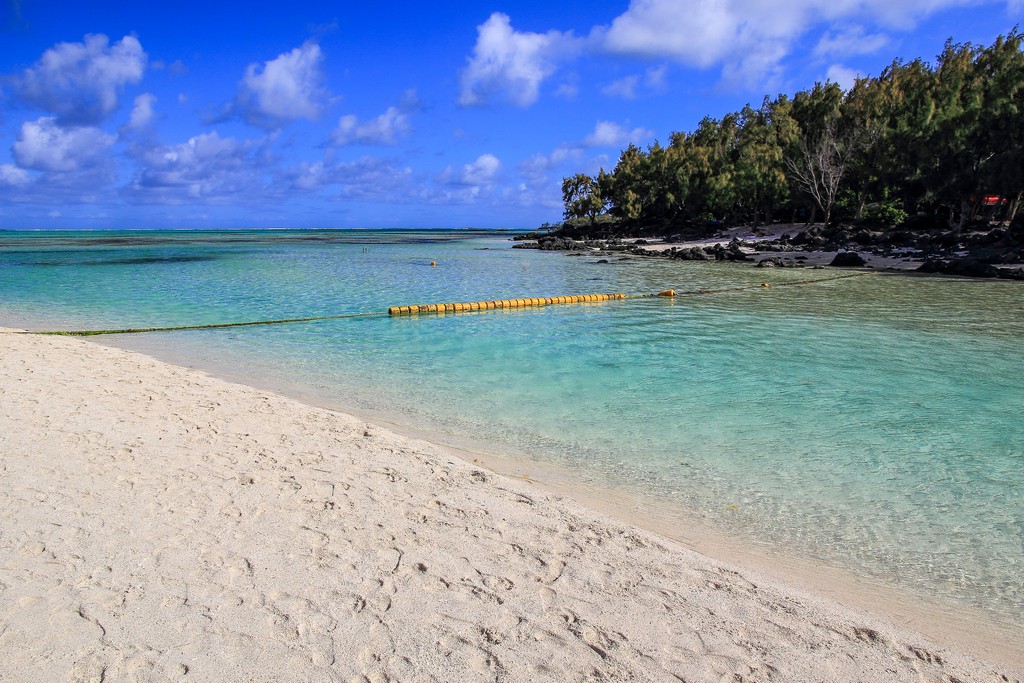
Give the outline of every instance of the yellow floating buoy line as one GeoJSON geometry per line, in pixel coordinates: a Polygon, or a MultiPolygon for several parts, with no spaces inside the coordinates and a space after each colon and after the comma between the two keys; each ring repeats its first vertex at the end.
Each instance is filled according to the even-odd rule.
{"type": "Polygon", "coordinates": [[[390,307],[387,312],[390,316],[409,315],[424,313],[441,313],[534,307],[551,305],[585,303],[627,299],[627,295],[622,293],[605,294],[573,295],[550,297],[537,297],[469,302],[426,304],[390,307]]]}
{"type": "MultiPolygon", "coordinates": [[[[622,293],[571,295],[551,297],[537,297],[469,302],[426,304],[406,306],[393,306],[383,311],[255,321],[160,327],[130,328],[94,330],[71,330],[15,332],[21,334],[72,336],[89,336],[217,329],[239,327],[262,326],[384,316],[403,316],[430,313],[455,313],[502,309],[512,309],[564,304],[574,304],[634,299],[669,298],[736,292],[768,288],[769,283],[718,289],[702,289],[678,292],[672,288],[657,293],[629,295],[622,293]]],[[[805,285],[876,274],[872,272],[860,272],[819,279],[773,283],[772,287],[805,285]]]]}

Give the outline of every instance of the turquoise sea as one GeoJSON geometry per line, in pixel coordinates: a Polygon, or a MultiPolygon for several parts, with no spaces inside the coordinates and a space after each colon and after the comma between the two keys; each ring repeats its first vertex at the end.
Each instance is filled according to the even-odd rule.
{"type": "MultiPolygon", "coordinates": [[[[676,507],[727,533],[767,543],[917,593],[976,606],[1005,621],[1024,623],[1024,283],[881,274],[802,286],[761,288],[715,295],[403,318],[380,316],[309,323],[122,336],[118,344],[166,351],[192,364],[319,398],[340,408],[389,415],[418,429],[472,439],[577,473],[583,479],[676,507]]],[[[602,292],[638,293],[779,283],[834,275],[832,270],[763,270],[741,265],[579,256],[512,249],[508,234],[465,231],[0,232],[0,325],[45,329],[84,329],[187,325],[379,311],[395,305],[602,292]]]]}

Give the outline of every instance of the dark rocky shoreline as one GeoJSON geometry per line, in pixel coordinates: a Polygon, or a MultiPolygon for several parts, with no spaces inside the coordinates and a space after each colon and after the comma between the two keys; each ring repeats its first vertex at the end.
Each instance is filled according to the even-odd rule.
{"type": "Polygon", "coordinates": [[[691,235],[671,235],[661,238],[591,238],[577,235],[579,228],[550,234],[538,233],[516,236],[514,248],[559,251],[600,256],[618,254],[679,260],[749,262],[759,267],[807,267],[825,265],[840,267],[881,267],[885,269],[970,277],[1024,280],[1024,224],[1016,222],[1009,227],[992,227],[963,233],[907,230],[880,231],[844,226],[789,226],[773,233],[766,230],[732,229],[701,239],[685,239],[691,235]]]}

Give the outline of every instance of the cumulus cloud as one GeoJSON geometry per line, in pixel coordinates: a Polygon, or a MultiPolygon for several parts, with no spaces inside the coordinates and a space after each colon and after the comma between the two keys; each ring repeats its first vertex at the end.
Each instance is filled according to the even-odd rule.
{"type": "Polygon", "coordinates": [[[107,36],[100,34],[86,35],[82,43],[59,43],[45,52],[38,62],[15,79],[15,92],[23,102],[55,114],[59,125],[90,125],[99,123],[117,109],[119,94],[125,85],[139,83],[145,69],[147,56],[137,38],[128,35],[111,46],[107,36]]]}
{"type": "Polygon", "coordinates": [[[421,107],[420,101],[414,90],[406,91],[400,106],[389,107],[383,114],[361,124],[355,115],[347,115],[340,117],[338,125],[330,137],[333,143],[340,146],[356,143],[361,144],[372,144],[393,145],[411,130],[410,115],[421,107]]]}
{"type": "Polygon", "coordinates": [[[582,47],[582,42],[569,32],[565,33],[554,30],[543,33],[518,32],[512,28],[510,18],[505,14],[496,11],[478,29],[478,37],[473,53],[462,73],[459,101],[460,106],[478,106],[487,104],[496,99],[510,102],[521,107],[529,106],[537,100],[541,83],[553,74],[561,62],[577,53],[582,47]]]}
{"type": "Polygon", "coordinates": [[[851,90],[856,80],[860,75],[858,71],[844,66],[840,64],[836,64],[829,67],[827,71],[827,80],[836,83],[845,91],[851,90]]]}
{"type": "Polygon", "coordinates": [[[178,59],[169,64],[161,60],[158,60],[151,63],[151,68],[161,71],[165,70],[174,77],[182,76],[188,73],[188,67],[178,59]]]}
{"type": "Polygon", "coordinates": [[[579,93],[579,87],[577,83],[573,82],[566,82],[559,85],[555,92],[556,96],[569,100],[574,99],[579,93]]]}
{"type": "Polygon", "coordinates": [[[561,145],[549,154],[536,154],[521,162],[517,168],[519,175],[530,182],[543,181],[547,179],[551,171],[563,165],[567,161],[580,159],[582,152],[577,148],[565,145],[561,145]]]}
{"type": "Polygon", "coordinates": [[[155,96],[149,93],[145,93],[140,95],[136,96],[132,112],[127,127],[133,130],[140,130],[146,127],[152,119],[154,115],[153,106],[156,100],[155,96]]]}
{"type": "Polygon", "coordinates": [[[385,158],[366,156],[356,160],[338,163],[326,167],[324,180],[331,186],[337,186],[337,198],[388,202],[407,201],[422,195],[422,187],[417,187],[420,183],[414,183],[414,175],[412,169],[385,158]]]}
{"type": "Polygon", "coordinates": [[[435,203],[469,204],[477,202],[486,197],[493,197],[496,188],[502,177],[502,163],[494,154],[486,153],[481,155],[474,161],[466,164],[459,168],[449,167],[440,173],[436,179],[439,187],[430,191],[428,200],[435,203]]]}
{"type": "Polygon", "coordinates": [[[616,97],[629,100],[635,99],[642,93],[655,93],[665,91],[668,66],[663,64],[658,66],[649,68],[645,71],[642,80],[640,75],[635,74],[614,81],[601,88],[601,93],[607,96],[616,97]]]}
{"type": "Polygon", "coordinates": [[[602,88],[601,93],[608,96],[618,97],[631,100],[636,98],[636,91],[639,84],[639,76],[633,75],[612,82],[602,88]]]}
{"type": "Polygon", "coordinates": [[[135,148],[133,152],[139,165],[129,188],[141,201],[174,204],[192,201],[216,202],[240,194],[261,196],[266,190],[264,171],[269,164],[264,145],[258,141],[223,138],[216,131],[195,136],[183,143],[135,148]]]}
{"type": "Polygon", "coordinates": [[[381,157],[365,156],[354,160],[341,162],[334,160],[329,153],[326,159],[313,162],[304,162],[286,170],[284,184],[294,191],[310,193],[322,190],[334,193],[330,195],[333,199],[383,202],[390,204],[423,201],[433,204],[434,192],[426,178],[396,160],[381,157]]]}
{"type": "MultiPolygon", "coordinates": [[[[978,4],[973,0],[837,0],[826,3],[816,0],[649,0],[632,0],[626,12],[615,18],[609,26],[595,27],[590,38],[598,48],[611,53],[654,59],[669,59],[697,68],[722,67],[725,79],[751,85],[778,74],[780,62],[789,54],[795,43],[816,26],[857,22],[889,29],[906,30],[930,15],[948,8],[978,4]]],[[[820,40],[817,50],[820,54],[855,54],[880,49],[887,39],[880,33],[859,35],[854,31],[827,33],[820,40]]]]}
{"type": "Polygon", "coordinates": [[[623,147],[631,143],[639,144],[653,137],[654,131],[640,127],[630,130],[616,123],[607,121],[598,121],[593,131],[585,137],[582,144],[587,147],[623,147]]]}
{"type": "Polygon", "coordinates": [[[502,165],[499,159],[492,154],[486,153],[479,156],[474,162],[464,165],[459,176],[459,182],[464,185],[477,186],[485,186],[492,185],[498,178],[502,165]]]}
{"type": "Polygon", "coordinates": [[[550,154],[535,154],[519,163],[516,168],[521,181],[513,187],[505,188],[502,192],[502,201],[519,206],[559,208],[563,205],[560,189],[560,179],[571,170],[579,170],[581,163],[590,167],[592,160],[583,161],[583,152],[580,147],[563,144],[554,149],[550,154]]]}
{"type": "Polygon", "coordinates": [[[261,64],[252,63],[247,67],[236,102],[237,109],[248,123],[267,128],[277,128],[286,123],[302,118],[313,120],[318,117],[322,109],[322,101],[326,93],[321,87],[322,79],[321,67],[322,53],[318,43],[308,41],[301,46],[261,64]]]}
{"type": "Polygon", "coordinates": [[[27,185],[29,181],[29,174],[23,169],[11,164],[0,164],[0,185],[5,185],[11,187],[21,187],[27,185]]]}
{"type": "MultiPolygon", "coordinates": [[[[537,101],[542,83],[568,62],[585,51],[678,63],[700,69],[719,68],[726,83],[763,90],[772,88],[782,78],[783,64],[797,44],[816,39],[815,56],[837,58],[873,52],[888,44],[887,31],[908,30],[931,15],[947,9],[982,4],[998,4],[998,0],[838,0],[825,3],[820,0],[631,0],[627,9],[609,24],[592,27],[586,40],[554,29],[542,34],[514,30],[507,15],[496,11],[479,27],[475,48],[462,72],[459,103],[464,106],[484,105],[500,99],[525,108],[537,101]]],[[[656,93],[664,88],[666,65],[649,68],[645,76],[628,76],[603,86],[604,94],[631,99],[639,95],[641,86],[656,93]]],[[[576,95],[575,85],[562,85],[555,94],[562,96],[576,95]]],[[[1010,13],[1018,11],[1023,0],[1004,0],[1010,13]]]]}
{"type": "Polygon", "coordinates": [[[672,57],[694,66],[707,67],[719,60],[727,51],[735,49],[734,40],[740,18],[729,0],[700,0],[685,5],[677,0],[633,0],[626,12],[616,18],[607,30],[598,29],[597,34],[607,51],[649,57],[672,57]]]}
{"type": "Polygon", "coordinates": [[[826,32],[819,40],[814,50],[815,56],[826,57],[835,55],[844,56],[849,56],[874,53],[886,46],[889,42],[888,36],[880,34],[867,34],[863,28],[859,26],[838,32],[826,32]]]}
{"type": "Polygon", "coordinates": [[[652,90],[659,91],[664,89],[666,85],[666,78],[668,70],[668,66],[664,64],[658,66],[649,68],[645,74],[645,85],[652,90]]]}
{"type": "Polygon", "coordinates": [[[50,172],[71,172],[97,165],[104,157],[104,153],[115,141],[114,137],[94,127],[64,128],[58,125],[54,117],[43,117],[37,120],[23,123],[17,139],[12,147],[15,160],[21,168],[50,172]]]}

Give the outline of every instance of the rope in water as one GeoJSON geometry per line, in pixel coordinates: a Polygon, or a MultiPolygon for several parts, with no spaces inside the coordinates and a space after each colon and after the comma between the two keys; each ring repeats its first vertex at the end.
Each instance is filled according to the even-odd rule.
{"type": "MultiPolygon", "coordinates": [[[[761,284],[717,289],[701,289],[678,292],[674,292],[674,296],[693,296],[733,292],[737,292],[774,287],[796,286],[813,284],[872,275],[877,275],[877,272],[858,272],[820,279],[780,282],[772,284],[766,283],[761,284]]],[[[664,295],[660,294],[631,295],[625,298],[649,298],[664,295]]]]}
{"type": "Polygon", "coordinates": [[[256,321],[180,326],[164,327],[135,328],[96,330],[40,331],[21,332],[25,334],[60,336],[91,336],[115,334],[126,334],[226,328],[254,326],[264,326],[293,323],[314,322],[318,321],[381,316],[386,315],[386,312],[371,312],[367,313],[360,313],[285,319],[262,321],[256,321]]]}
{"type": "Polygon", "coordinates": [[[396,306],[384,311],[256,321],[177,326],[92,330],[31,331],[17,333],[56,336],[89,336],[215,329],[300,323],[359,318],[407,315],[426,313],[469,312],[559,304],[600,302],[604,301],[669,297],[695,296],[788,286],[806,285],[876,274],[872,272],[860,272],[819,279],[784,282],[716,289],[703,289],[684,291],[667,290],[657,293],[629,295],[619,293],[613,294],[574,295],[555,297],[510,299],[481,302],[434,304],[415,306],[396,306]]]}

